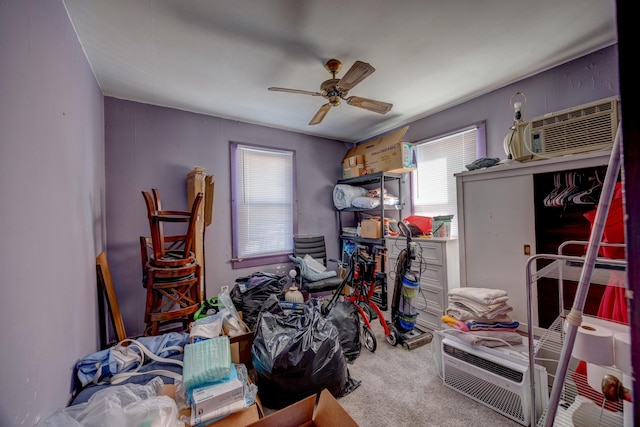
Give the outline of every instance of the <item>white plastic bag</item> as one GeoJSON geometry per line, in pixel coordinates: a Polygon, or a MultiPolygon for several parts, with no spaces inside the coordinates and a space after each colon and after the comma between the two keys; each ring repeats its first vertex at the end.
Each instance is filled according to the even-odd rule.
{"type": "Polygon", "coordinates": [[[178,419],[178,408],[175,401],[169,397],[159,394],[164,386],[163,382],[160,377],[156,377],[145,385],[129,384],[110,386],[96,392],[87,402],[65,408],[38,422],[35,427],[101,427],[105,426],[132,427],[137,427],[142,425],[156,427],[184,427],[184,423],[178,419]]]}

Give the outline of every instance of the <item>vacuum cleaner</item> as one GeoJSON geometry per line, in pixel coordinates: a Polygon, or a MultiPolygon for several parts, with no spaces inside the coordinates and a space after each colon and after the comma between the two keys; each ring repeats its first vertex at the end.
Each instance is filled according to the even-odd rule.
{"type": "Polygon", "coordinates": [[[434,334],[416,327],[416,319],[419,314],[414,305],[414,299],[419,295],[420,289],[419,278],[420,272],[412,271],[412,263],[416,258],[416,251],[417,245],[411,241],[412,232],[401,220],[398,224],[402,235],[406,236],[406,247],[399,253],[396,266],[394,288],[391,307],[392,326],[398,341],[406,351],[431,343],[434,334]]]}

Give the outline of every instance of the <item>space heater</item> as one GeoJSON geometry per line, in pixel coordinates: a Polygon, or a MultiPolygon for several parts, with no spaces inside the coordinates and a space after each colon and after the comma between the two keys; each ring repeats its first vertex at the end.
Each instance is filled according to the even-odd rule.
{"type": "Polygon", "coordinates": [[[612,148],[619,121],[619,102],[617,98],[610,98],[557,112],[548,114],[541,117],[518,123],[513,137],[512,148],[514,161],[536,160],[602,149],[612,148]]]}
{"type": "MultiPolygon", "coordinates": [[[[524,349],[525,355],[507,346],[491,348],[480,346],[471,346],[454,337],[445,337],[440,341],[441,367],[444,384],[449,387],[491,408],[501,414],[525,426],[536,424],[531,419],[531,409],[532,405],[528,357],[526,355],[526,346],[517,346],[524,349]]],[[[547,403],[549,390],[546,368],[535,364],[536,414],[542,414],[547,403]]]]}

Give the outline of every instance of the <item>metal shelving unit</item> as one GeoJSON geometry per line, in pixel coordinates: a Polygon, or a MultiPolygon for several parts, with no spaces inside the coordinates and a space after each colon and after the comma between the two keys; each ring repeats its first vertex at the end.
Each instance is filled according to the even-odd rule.
{"type": "MultiPolygon", "coordinates": [[[[404,206],[404,200],[402,194],[402,183],[404,176],[403,174],[384,172],[379,172],[362,176],[337,180],[337,184],[342,184],[354,186],[370,186],[374,189],[377,184],[380,191],[380,205],[371,209],[349,207],[337,211],[339,230],[339,253],[343,255],[343,243],[347,241],[353,242],[371,247],[376,246],[385,247],[384,228],[384,223],[385,213],[392,212],[397,215],[399,220],[402,219],[402,213],[404,206]],[[380,234],[381,238],[364,238],[359,236],[343,233],[343,214],[352,214],[356,223],[360,220],[363,214],[376,214],[381,218],[380,225],[380,234]],[[393,182],[397,184],[397,196],[399,200],[399,204],[393,205],[384,205],[384,199],[385,184],[393,182]]],[[[387,284],[385,279],[382,289],[376,291],[373,296],[373,300],[379,305],[382,310],[388,310],[387,284]]],[[[382,262],[382,269],[386,276],[384,269],[385,262],[382,262]]]]}

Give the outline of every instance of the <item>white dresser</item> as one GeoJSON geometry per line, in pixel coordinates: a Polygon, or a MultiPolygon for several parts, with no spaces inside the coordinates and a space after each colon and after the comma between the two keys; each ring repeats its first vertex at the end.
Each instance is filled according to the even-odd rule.
{"type": "MultiPolygon", "coordinates": [[[[418,245],[416,252],[416,259],[412,265],[412,270],[419,276],[420,288],[419,295],[411,301],[418,312],[416,322],[417,326],[438,331],[441,327],[441,318],[448,305],[448,290],[459,286],[459,255],[458,240],[454,238],[415,238],[411,240],[418,245]]],[[[396,280],[397,260],[401,251],[407,247],[407,240],[403,237],[386,237],[385,242],[387,250],[387,261],[386,270],[390,301],[392,300],[396,280]]]]}

